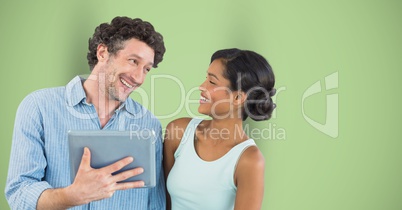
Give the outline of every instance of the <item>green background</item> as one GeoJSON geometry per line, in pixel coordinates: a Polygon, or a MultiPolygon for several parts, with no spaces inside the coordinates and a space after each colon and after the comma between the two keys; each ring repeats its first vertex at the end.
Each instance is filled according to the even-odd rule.
{"type": "Polygon", "coordinates": [[[8,209],[4,193],[15,113],[18,105],[26,95],[37,89],[64,85],[76,75],[89,73],[86,61],[87,42],[95,27],[103,22],[108,22],[115,16],[139,17],[152,23],[165,39],[167,52],[163,62],[148,77],[142,89],[150,96],[146,99],[140,94],[132,94],[159,117],[164,127],[173,118],[196,115],[197,105],[193,103],[186,109],[180,102],[199,99],[199,91],[191,91],[203,81],[211,54],[218,49],[234,47],[253,50],[265,56],[273,67],[276,74],[278,93],[275,99],[278,106],[273,119],[267,122],[247,122],[250,129],[270,129],[267,137],[254,136],[266,159],[265,191],[263,209],[282,210],[321,210],[358,209],[371,210],[380,209],[393,210],[402,209],[401,133],[399,120],[402,116],[399,106],[402,47],[402,0],[344,0],[332,1],[310,0],[302,1],[256,0],[150,1],[76,1],[2,1],[0,9],[0,67],[2,75],[0,86],[2,99],[1,106],[0,187],[2,191],[0,199],[0,209],[8,209]],[[305,100],[304,109],[306,116],[322,124],[326,122],[327,105],[326,97],[331,94],[339,98],[337,105],[339,123],[330,129],[338,129],[337,137],[333,138],[320,131],[307,122],[302,112],[302,97],[306,90],[316,82],[321,82],[322,91],[305,100]],[[338,73],[337,88],[326,91],[324,78],[333,73],[338,73]]]}

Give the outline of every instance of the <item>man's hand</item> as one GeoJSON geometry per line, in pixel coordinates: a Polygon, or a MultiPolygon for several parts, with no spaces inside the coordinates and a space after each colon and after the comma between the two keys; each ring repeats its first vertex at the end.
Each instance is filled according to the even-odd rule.
{"type": "Polygon", "coordinates": [[[112,175],[114,172],[118,171],[133,161],[133,157],[127,157],[108,166],[99,169],[95,169],[90,166],[91,158],[90,150],[88,148],[84,148],[84,152],[82,158],[78,171],[73,184],[66,188],[66,192],[75,201],[76,205],[81,205],[97,200],[112,197],[116,190],[124,190],[133,188],[144,187],[144,181],[117,183],[119,182],[140,174],[143,172],[143,168],[137,168],[125,171],[118,174],[112,175]]]}

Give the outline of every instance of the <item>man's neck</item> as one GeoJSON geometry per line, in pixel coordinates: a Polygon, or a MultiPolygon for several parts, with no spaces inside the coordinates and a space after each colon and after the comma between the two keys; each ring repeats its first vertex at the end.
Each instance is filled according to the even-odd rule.
{"type": "Polygon", "coordinates": [[[96,109],[101,126],[103,128],[111,118],[113,115],[115,110],[119,107],[120,103],[120,102],[109,98],[109,95],[104,92],[99,86],[99,81],[95,77],[97,76],[90,75],[87,80],[84,81],[83,86],[86,96],[86,102],[93,105],[96,109]]]}

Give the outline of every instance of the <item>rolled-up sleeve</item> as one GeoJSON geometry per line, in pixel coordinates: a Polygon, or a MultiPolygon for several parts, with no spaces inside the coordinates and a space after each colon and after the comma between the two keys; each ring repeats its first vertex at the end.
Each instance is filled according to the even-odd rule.
{"type": "Polygon", "coordinates": [[[35,102],[33,94],[26,97],[21,103],[17,111],[14,128],[10,158],[8,174],[5,191],[5,194],[11,209],[36,209],[38,199],[43,191],[52,187],[48,183],[43,180],[47,163],[44,152],[43,133],[43,129],[41,115],[39,108],[35,102]]]}

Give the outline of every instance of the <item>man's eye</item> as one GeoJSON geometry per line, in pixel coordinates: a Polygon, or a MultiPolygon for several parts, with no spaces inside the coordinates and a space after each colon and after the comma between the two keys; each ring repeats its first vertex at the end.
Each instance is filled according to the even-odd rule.
{"type": "Polygon", "coordinates": [[[217,84],[211,81],[209,81],[211,84],[215,85],[217,84]]]}

